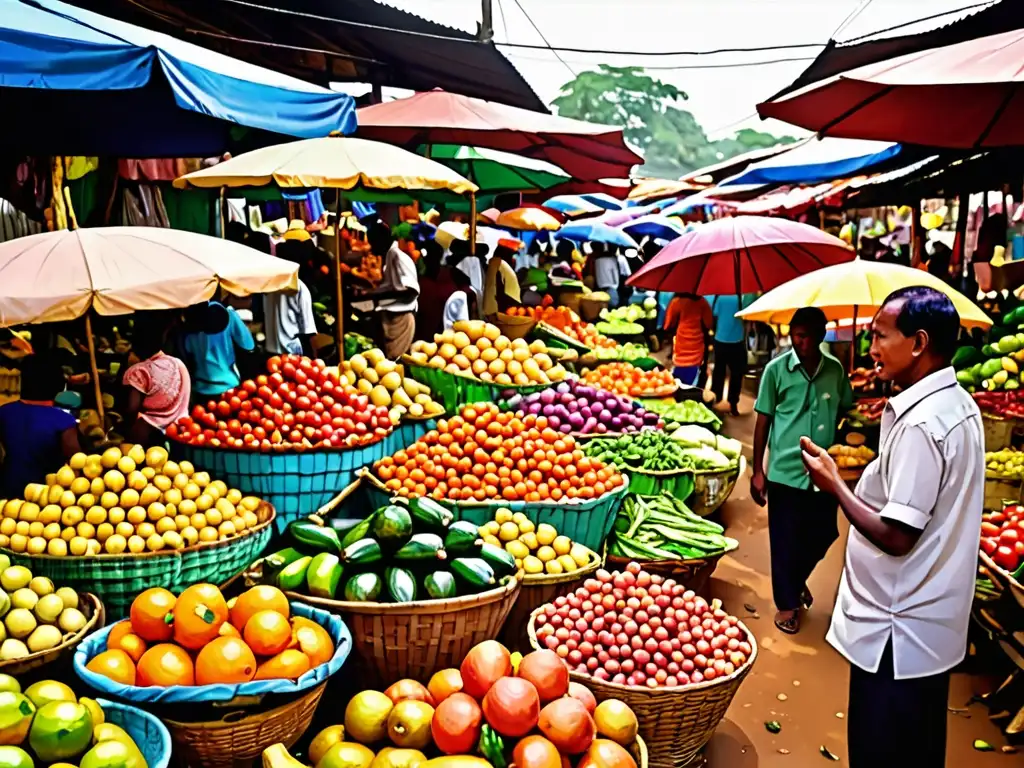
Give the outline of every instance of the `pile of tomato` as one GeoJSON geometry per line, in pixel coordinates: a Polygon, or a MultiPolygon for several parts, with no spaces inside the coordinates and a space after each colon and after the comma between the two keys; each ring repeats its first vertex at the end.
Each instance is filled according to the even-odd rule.
{"type": "Polygon", "coordinates": [[[374,471],[389,490],[401,496],[428,496],[455,501],[471,500],[540,501],[584,500],[598,497],[623,485],[624,477],[613,467],[586,456],[573,438],[550,427],[546,416],[501,411],[496,404],[478,404],[465,407],[459,415],[438,422],[437,427],[411,446],[377,462],[374,471]]]}
{"type": "Polygon", "coordinates": [[[168,438],[198,446],[224,447],[254,451],[299,451],[317,448],[345,448],[366,445],[388,434],[394,428],[386,406],[373,406],[368,397],[347,386],[336,368],[328,369],[323,361],[296,355],[271,356],[267,364],[267,373],[244,381],[215,400],[195,405],[190,415],[167,428],[168,438]]]}
{"type": "Polygon", "coordinates": [[[582,380],[586,383],[616,394],[638,397],[655,394],[676,386],[676,381],[669,371],[662,369],[645,371],[628,362],[607,362],[587,371],[582,375],[582,380]]]}
{"type": "Polygon", "coordinates": [[[1024,505],[1014,503],[1006,506],[1003,510],[984,514],[981,529],[981,549],[992,558],[995,563],[1009,572],[1014,572],[1024,564],[1024,505]]]}

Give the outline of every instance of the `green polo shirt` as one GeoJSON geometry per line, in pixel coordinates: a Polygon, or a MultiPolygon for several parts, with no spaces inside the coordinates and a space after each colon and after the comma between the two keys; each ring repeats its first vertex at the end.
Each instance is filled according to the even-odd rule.
{"type": "Polygon", "coordinates": [[[827,448],[833,445],[838,417],[853,406],[853,394],[847,375],[842,365],[836,358],[824,353],[817,371],[811,376],[802,366],[796,353],[790,350],[768,363],[763,374],[755,407],[757,413],[765,415],[772,420],[768,443],[769,455],[767,477],[769,481],[800,489],[810,489],[810,480],[801,458],[800,439],[807,436],[820,446],[827,448]]]}

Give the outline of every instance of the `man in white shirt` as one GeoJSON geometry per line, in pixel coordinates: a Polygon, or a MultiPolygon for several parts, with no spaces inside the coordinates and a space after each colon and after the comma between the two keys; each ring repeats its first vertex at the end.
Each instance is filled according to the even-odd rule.
{"type": "Polygon", "coordinates": [[[370,294],[376,302],[381,319],[385,355],[394,361],[410,349],[415,332],[420,286],[416,265],[412,258],[399,247],[387,225],[377,221],[368,228],[367,238],[373,254],[383,257],[384,263],[381,285],[370,294]]]}
{"type": "Polygon", "coordinates": [[[851,524],[844,569],[828,641],[852,663],[847,737],[852,768],[911,765],[917,768],[942,768],[945,764],[947,705],[950,670],[964,659],[977,564],[984,484],[984,437],[979,409],[966,391],[959,387],[950,364],[959,332],[959,317],[949,298],[931,288],[915,287],[890,294],[874,319],[871,352],[879,378],[896,384],[902,391],[890,400],[883,415],[879,456],[866,470],[854,493],[840,480],[837,467],[825,451],[805,438],[802,442],[804,461],[817,487],[836,495],[851,524]]]}
{"type": "Polygon", "coordinates": [[[621,265],[614,246],[610,248],[601,242],[591,242],[591,257],[593,261],[595,286],[597,290],[608,293],[610,297],[609,307],[613,308],[619,306],[619,299],[618,290],[621,278],[621,265]]]}
{"type": "Polygon", "coordinates": [[[282,291],[264,294],[263,299],[265,346],[267,353],[275,355],[284,354],[297,354],[315,357],[311,342],[317,332],[313,310],[311,294],[304,282],[298,280],[298,291],[290,292],[282,291]]]}

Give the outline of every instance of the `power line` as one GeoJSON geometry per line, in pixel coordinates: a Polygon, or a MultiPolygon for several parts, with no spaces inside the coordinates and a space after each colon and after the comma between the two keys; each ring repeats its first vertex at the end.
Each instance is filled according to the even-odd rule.
{"type": "MultiPolygon", "coordinates": [[[[813,61],[816,57],[786,57],[774,59],[743,62],[712,64],[666,65],[644,66],[643,70],[650,71],[702,70],[711,69],[727,69],[769,65],[792,62],[802,62],[813,61]]],[[[513,51],[506,54],[512,58],[543,63],[553,63],[550,59],[524,55],[513,51]]],[[[588,66],[594,63],[573,59],[560,59],[563,64],[567,62],[579,65],[588,66]]]]}
{"type": "Polygon", "coordinates": [[[861,2],[850,12],[833,32],[830,36],[830,39],[835,39],[837,35],[847,28],[870,4],[873,0],[861,0],[861,2]]]}
{"type": "Polygon", "coordinates": [[[865,40],[880,35],[910,26],[967,11],[990,6],[1002,0],[986,0],[986,2],[982,2],[916,19],[898,24],[887,28],[870,32],[841,42],[842,45],[847,45],[865,40]]]}
{"type": "Polygon", "coordinates": [[[502,0],[497,0],[500,15],[502,22],[502,26],[504,33],[504,37],[507,42],[509,39],[509,35],[508,28],[505,16],[503,7],[502,0]]]}
{"type": "Polygon", "coordinates": [[[578,75],[575,71],[550,44],[546,37],[524,8],[520,0],[514,0],[515,4],[526,18],[548,48],[558,59],[574,78],[578,75]]]}

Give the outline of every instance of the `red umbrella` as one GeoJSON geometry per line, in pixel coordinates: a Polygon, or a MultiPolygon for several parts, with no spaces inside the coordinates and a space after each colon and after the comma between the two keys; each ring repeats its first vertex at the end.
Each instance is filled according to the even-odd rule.
{"type": "Polygon", "coordinates": [[[644,160],[626,145],[621,128],[595,124],[518,108],[437,90],[418,93],[408,98],[362,108],[357,113],[358,124],[357,135],[413,148],[426,144],[454,144],[476,146],[512,152],[553,163],[579,180],[628,177],[631,168],[644,160]]]}
{"type": "Polygon", "coordinates": [[[843,241],[811,226],[783,219],[753,216],[743,216],[716,220],[700,226],[674,240],[628,280],[629,284],[640,289],[692,293],[700,295],[733,295],[768,291],[794,278],[821,268],[854,260],[855,254],[843,241]]]}
{"type": "Polygon", "coordinates": [[[762,118],[776,118],[826,136],[891,141],[957,149],[1024,145],[1024,30],[1017,30],[914,53],[854,69],[757,106],[762,118]]]}

